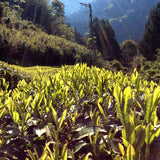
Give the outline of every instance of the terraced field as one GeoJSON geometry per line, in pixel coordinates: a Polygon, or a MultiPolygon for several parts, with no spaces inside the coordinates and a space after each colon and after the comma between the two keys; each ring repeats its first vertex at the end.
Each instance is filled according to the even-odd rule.
{"type": "Polygon", "coordinates": [[[79,160],[83,159],[100,160],[100,159],[115,160],[135,160],[158,159],[159,155],[159,137],[160,133],[159,120],[160,94],[160,86],[152,81],[141,80],[136,69],[130,76],[124,75],[121,71],[117,73],[95,67],[89,67],[85,64],[79,64],[72,66],[64,66],[60,68],[44,67],[36,67],[22,68],[18,66],[8,65],[5,63],[1,63],[1,78],[0,101],[0,158],[4,159],[39,160],[47,159],[54,160],[79,160]],[[8,80],[13,80],[14,75],[18,75],[17,84],[11,87],[8,80]]]}

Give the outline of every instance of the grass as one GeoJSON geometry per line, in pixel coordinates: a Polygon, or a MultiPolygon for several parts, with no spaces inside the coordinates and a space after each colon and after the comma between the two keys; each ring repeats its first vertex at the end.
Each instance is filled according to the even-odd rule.
{"type": "Polygon", "coordinates": [[[36,71],[40,70],[42,74],[44,74],[48,75],[57,73],[61,68],[62,67],[58,67],[44,66],[39,66],[23,67],[18,65],[14,65],[6,63],[7,62],[0,61],[0,66],[8,66],[8,68],[18,72],[23,73],[23,75],[26,75],[28,77],[35,78],[38,74],[38,72],[36,71]]]}

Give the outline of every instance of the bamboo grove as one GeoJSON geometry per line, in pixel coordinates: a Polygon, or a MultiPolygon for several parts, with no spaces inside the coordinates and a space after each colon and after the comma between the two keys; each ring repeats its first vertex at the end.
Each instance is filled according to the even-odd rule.
{"type": "Polygon", "coordinates": [[[42,74],[41,69],[38,69],[38,77],[34,78],[28,83],[24,80],[20,81],[15,89],[11,90],[8,89],[9,85],[5,79],[1,79],[1,86],[3,86],[0,91],[0,152],[1,158],[28,160],[77,160],[83,159],[98,160],[102,159],[127,160],[146,160],[158,157],[158,150],[155,149],[158,144],[158,140],[160,133],[159,121],[160,93],[160,86],[152,81],[150,82],[140,79],[138,73],[135,69],[131,76],[124,75],[121,71],[117,73],[95,67],[89,67],[85,64],[78,64],[72,67],[65,66],[55,74],[42,74]]]}

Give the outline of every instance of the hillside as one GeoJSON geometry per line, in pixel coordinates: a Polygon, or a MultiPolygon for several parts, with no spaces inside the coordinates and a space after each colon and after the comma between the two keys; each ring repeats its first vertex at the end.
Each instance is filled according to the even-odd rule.
{"type": "Polygon", "coordinates": [[[72,65],[78,62],[86,62],[90,65],[94,63],[92,58],[93,52],[85,47],[77,44],[74,40],[71,41],[56,35],[50,35],[45,32],[39,27],[31,22],[33,21],[22,20],[17,10],[11,8],[4,4],[0,2],[0,10],[3,14],[0,18],[0,60],[2,60],[10,63],[17,64],[25,66],[37,65],[41,65],[60,66],[64,64],[72,65]]]}
{"type": "MultiPolygon", "coordinates": [[[[150,1],[143,0],[136,0],[132,1],[124,0],[111,0],[107,1],[103,0],[95,0],[91,2],[93,10],[93,17],[97,17],[100,19],[104,19],[104,20],[108,19],[112,26],[115,31],[118,42],[120,43],[127,39],[132,39],[136,41],[139,41],[142,37],[144,30],[145,24],[147,20],[150,10],[158,1],[159,0],[148,0],[150,1]]],[[[84,7],[80,7],[82,8],[78,10],[73,13],[73,14],[69,16],[68,21],[70,21],[71,25],[77,28],[77,29],[80,33],[84,35],[88,31],[89,17],[89,11],[88,14],[89,8],[84,7]]]]}

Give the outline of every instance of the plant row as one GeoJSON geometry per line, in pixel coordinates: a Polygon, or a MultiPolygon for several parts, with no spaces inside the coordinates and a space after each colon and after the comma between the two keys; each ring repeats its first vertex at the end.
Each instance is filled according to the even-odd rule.
{"type": "Polygon", "coordinates": [[[119,160],[135,160],[158,159],[158,150],[160,130],[159,125],[160,86],[153,82],[144,81],[139,78],[138,72],[135,69],[131,76],[124,75],[121,71],[117,73],[94,67],[88,67],[84,64],[78,64],[71,68],[65,66],[57,73],[53,75],[42,74],[40,68],[38,71],[39,77],[32,80],[28,84],[25,80],[19,81],[16,89],[8,90],[8,83],[3,79],[2,83],[3,87],[0,91],[0,154],[3,158],[27,160],[31,159],[34,160],[42,159],[67,160],[89,159],[98,160],[102,159],[119,160]]]}

